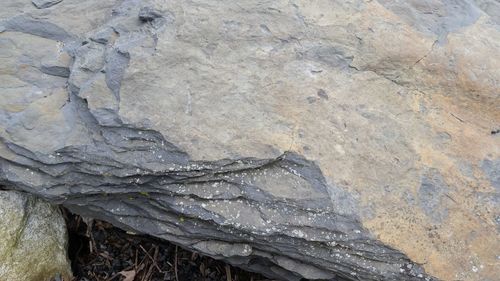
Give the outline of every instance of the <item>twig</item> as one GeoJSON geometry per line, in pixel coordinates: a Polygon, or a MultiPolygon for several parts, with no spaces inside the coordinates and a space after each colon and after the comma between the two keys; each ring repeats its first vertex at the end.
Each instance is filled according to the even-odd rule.
{"type": "Polygon", "coordinates": [[[135,254],[134,267],[137,267],[138,257],[138,251],[136,248],[135,254]]]}
{"type": "Polygon", "coordinates": [[[155,245],[154,248],[155,246],[155,251],[153,255],[154,261],[155,266],[156,266],[160,273],[161,273],[165,272],[163,271],[158,267],[158,263],[157,263],[159,251],[159,246],[155,245]]]}
{"type": "Polygon", "coordinates": [[[93,232],[94,220],[92,219],[87,220],[89,221],[85,221],[85,222],[87,226],[86,235],[89,239],[89,243],[90,253],[98,253],[95,241],[93,236],[93,232]]]}
{"type": "Polygon", "coordinates": [[[144,276],[143,275],[142,281],[146,281],[150,279],[149,278],[152,273],[154,267],[154,263],[153,262],[144,276]]]}
{"type": "Polygon", "coordinates": [[[175,275],[176,281],[179,281],[178,275],[178,271],[177,267],[178,263],[177,258],[178,248],[177,244],[175,247],[174,268],[175,275]]]}
{"type": "Polygon", "coordinates": [[[227,264],[225,265],[226,275],[226,280],[228,281],[232,281],[231,272],[230,266],[227,264]]]}
{"type": "MultiPolygon", "coordinates": [[[[158,266],[155,260],[149,253],[149,252],[151,249],[147,252],[142,246],[141,244],[140,247],[144,252],[147,256],[148,257],[150,258],[153,263],[154,267],[155,266],[161,273],[162,271],[158,266]]],[[[159,248],[155,248],[155,255],[157,255],[158,249],[159,248]]]]}

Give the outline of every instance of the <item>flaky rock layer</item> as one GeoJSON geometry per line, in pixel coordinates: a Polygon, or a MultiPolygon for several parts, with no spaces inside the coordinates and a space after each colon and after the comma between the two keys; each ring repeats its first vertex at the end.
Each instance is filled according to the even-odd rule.
{"type": "Polygon", "coordinates": [[[79,213],[103,219],[128,230],[153,235],[253,271],[281,279],[380,280],[493,280],[498,276],[500,144],[499,134],[500,22],[494,11],[500,7],[496,1],[320,1],[147,1],[131,0],[115,1],[79,0],[49,1],[52,5],[40,10],[29,1],[19,0],[7,3],[0,16],[0,182],[9,188],[30,192],[79,213]]]}

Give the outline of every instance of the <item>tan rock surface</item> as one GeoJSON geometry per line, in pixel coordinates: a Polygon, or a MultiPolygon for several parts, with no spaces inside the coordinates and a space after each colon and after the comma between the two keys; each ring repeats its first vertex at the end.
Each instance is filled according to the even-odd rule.
{"type": "Polygon", "coordinates": [[[154,56],[134,52],[122,86],[120,114],[133,123],[141,123],[144,111],[159,113],[148,115],[148,122],[195,158],[208,160],[239,156],[272,157],[291,149],[318,163],[332,184],[339,185],[358,197],[363,214],[363,223],[381,240],[402,250],[432,273],[445,280],[493,280],[499,275],[498,186],[494,186],[481,166],[484,161],[500,161],[500,138],[490,133],[500,127],[500,28],[486,15],[481,13],[477,20],[448,34],[440,42],[438,36],[423,33],[376,1],[358,1],[357,7],[334,1],[296,1],[296,7],[285,1],[260,6],[239,1],[227,7],[209,6],[202,9],[190,9],[189,5],[172,4],[165,9],[184,11],[176,14],[175,40],[167,37],[159,42],[154,56]],[[136,99],[138,89],[147,95],[148,99],[136,99]],[[431,182],[427,188],[423,185],[428,178],[431,182]]]}
{"type": "MultiPolygon", "coordinates": [[[[7,31],[0,33],[0,43],[16,47],[2,48],[0,56],[6,63],[0,64],[2,94],[5,98],[0,103],[0,135],[6,144],[13,143],[36,153],[49,154],[60,149],[90,145],[95,141],[90,129],[64,106],[68,94],[55,88],[63,77],[53,77],[45,86],[19,77],[37,76],[30,68],[13,68],[26,53],[33,54],[33,64],[55,51],[61,43],[9,29],[9,18],[23,11],[62,27],[71,35],[92,38],[87,45],[78,48],[67,39],[64,49],[75,57],[69,80],[70,89],[87,102],[89,111],[99,125],[133,127],[157,131],[193,160],[210,161],[248,157],[271,159],[291,150],[316,163],[324,176],[337,213],[359,216],[361,224],[380,241],[404,253],[432,275],[443,280],[496,280],[500,274],[500,132],[500,20],[494,11],[500,10],[500,3],[493,1],[385,1],[326,1],[256,1],[144,1],[137,5],[127,0],[118,9],[113,1],[75,1],[65,0],[48,12],[16,3],[7,6],[8,12],[0,13],[7,31]],[[160,11],[161,17],[142,22],[136,16],[144,5],[160,11]],[[51,99],[40,99],[40,94],[27,94],[33,82],[51,99]],[[45,132],[48,142],[33,141],[33,133],[45,132]],[[31,124],[33,130],[19,124],[31,124]],[[65,17],[73,8],[77,12],[65,17]],[[33,44],[44,47],[33,50],[33,44]],[[64,136],[53,140],[52,135],[64,136]]],[[[156,173],[170,166],[159,159],[136,166],[156,173]]],[[[0,149],[0,158],[15,159],[8,149],[0,149]]],[[[128,156],[118,156],[113,161],[120,162],[128,156]]]]}

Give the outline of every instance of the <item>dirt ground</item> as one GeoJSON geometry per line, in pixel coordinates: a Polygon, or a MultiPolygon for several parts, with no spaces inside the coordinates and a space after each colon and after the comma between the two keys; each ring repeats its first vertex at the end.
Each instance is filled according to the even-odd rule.
{"type": "Polygon", "coordinates": [[[254,273],[250,273],[213,259],[194,252],[190,252],[170,243],[146,236],[129,234],[103,221],[92,221],[90,229],[81,217],[70,213],[63,209],[67,222],[69,233],[69,256],[71,260],[74,277],[73,281],[162,281],[166,280],[179,281],[195,280],[206,281],[272,281],[254,273]]]}

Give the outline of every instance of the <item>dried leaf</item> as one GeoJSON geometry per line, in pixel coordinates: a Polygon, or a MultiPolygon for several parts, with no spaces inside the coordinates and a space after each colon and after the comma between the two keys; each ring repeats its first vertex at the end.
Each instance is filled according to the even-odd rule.
{"type": "Polygon", "coordinates": [[[134,270],[132,270],[128,271],[122,271],[118,273],[125,277],[123,280],[124,281],[134,281],[136,275],[136,271],[134,270]]]}

